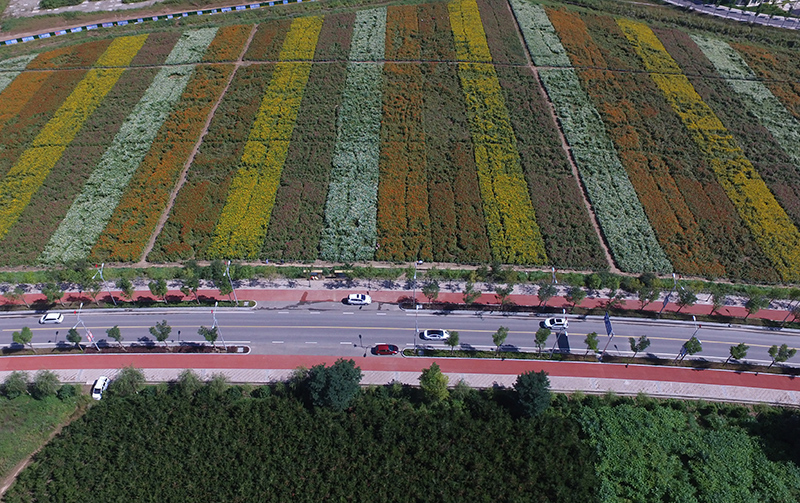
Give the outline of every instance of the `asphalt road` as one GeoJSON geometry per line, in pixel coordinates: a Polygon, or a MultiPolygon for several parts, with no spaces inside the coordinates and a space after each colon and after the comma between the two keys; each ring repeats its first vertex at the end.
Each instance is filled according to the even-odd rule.
{"type": "MultiPolygon", "coordinates": [[[[461,345],[482,349],[493,348],[492,335],[501,325],[510,328],[505,347],[529,351],[537,351],[534,335],[542,318],[534,315],[509,315],[467,312],[446,314],[422,311],[417,313],[402,311],[395,305],[378,303],[360,308],[332,302],[300,305],[265,303],[255,310],[217,309],[216,316],[221,335],[218,344],[249,344],[256,354],[301,354],[362,356],[378,343],[391,343],[403,348],[418,345],[446,348],[443,343],[423,341],[416,336],[416,329],[439,328],[459,331],[461,345]]],[[[588,332],[600,333],[600,349],[606,348],[612,354],[631,354],[628,338],[646,335],[652,343],[646,352],[663,357],[675,357],[685,341],[695,334],[703,342],[703,351],[696,356],[708,358],[727,358],[731,346],[743,342],[750,346],[747,361],[770,362],[767,351],[770,346],[785,343],[791,347],[800,347],[800,333],[722,325],[701,325],[699,329],[691,322],[674,322],[612,318],[615,336],[609,343],[603,320],[571,318],[567,335],[571,351],[581,353],[587,349],[584,340],[588,332]]],[[[67,331],[76,324],[87,345],[86,329],[91,330],[100,345],[105,341],[107,329],[115,325],[120,327],[125,343],[154,339],[148,329],[165,318],[173,329],[168,343],[203,342],[197,331],[201,325],[209,327],[214,323],[211,308],[191,309],[153,309],[129,311],[83,311],[80,325],[75,312],[66,310],[64,323],[56,325],[38,325],[39,315],[4,314],[0,316],[0,345],[11,345],[13,332],[27,326],[33,330],[35,347],[65,344],[67,331]]],[[[556,344],[556,335],[552,334],[544,350],[551,350],[556,344]]]]}

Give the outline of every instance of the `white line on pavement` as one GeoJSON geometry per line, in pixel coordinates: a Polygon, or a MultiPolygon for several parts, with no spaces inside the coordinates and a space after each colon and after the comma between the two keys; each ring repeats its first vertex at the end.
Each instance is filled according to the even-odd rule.
{"type": "Polygon", "coordinates": [[[352,344],[352,342],[344,341],[343,341],[339,343],[341,344],[339,345],[348,345],[352,344]]]}
{"type": "Polygon", "coordinates": [[[274,341],[273,339],[272,343],[277,344],[282,344],[285,342],[283,341],[274,341]]]}

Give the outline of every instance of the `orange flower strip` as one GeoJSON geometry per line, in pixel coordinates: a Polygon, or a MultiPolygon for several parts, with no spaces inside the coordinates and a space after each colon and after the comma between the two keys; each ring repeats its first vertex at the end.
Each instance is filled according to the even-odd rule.
{"type": "MultiPolygon", "coordinates": [[[[0,237],[4,236],[17,219],[33,195],[87,119],[121,76],[123,70],[119,68],[91,69],[75,90],[59,109],[16,163],[0,182],[0,237]]],[[[143,44],[147,35],[115,39],[97,61],[96,66],[126,66],[143,44]]]]}
{"type": "Polygon", "coordinates": [[[79,68],[92,66],[95,62],[108,48],[113,39],[105,39],[67,47],[41,53],[26,67],[30,70],[57,69],[79,68]]]}
{"type": "Polygon", "coordinates": [[[139,260],[146,245],[155,229],[179,175],[188,159],[214,104],[223,90],[233,68],[228,65],[216,66],[198,66],[187,85],[183,94],[157,135],[141,165],[137,169],[112,216],[92,250],[91,256],[98,261],[126,262],[139,260]]]}
{"type": "Polygon", "coordinates": [[[575,13],[564,10],[548,10],[548,16],[558,34],[573,64],[577,67],[598,68],[598,70],[578,70],[577,74],[584,88],[605,122],[607,132],[615,147],[662,247],[677,271],[688,274],[722,277],[725,271],[712,252],[699,226],[670,173],[671,158],[668,151],[660,152],[648,139],[658,134],[643,117],[635,101],[642,90],[636,86],[633,78],[603,69],[609,68],[599,48],[589,34],[583,20],[575,13]]]}
{"type": "Polygon", "coordinates": [[[637,22],[619,19],[618,24],[643,61],[652,78],[667,98],[708,160],[721,183],[755,238],[784,281],[795,281],[800,278],[800,232],[776,200],[752,165],[745,157],[733,138],[714,113],[696,92],[675,61],[668,53],[656,36],[647,26],[637,22]]]}
{"type": "Polygon", "coordinates": [[[236,61],[239,57],[253,29],[253,25],[233,25],[233,26],[220,27],[215,38],[209,46],[203,58],[203,62],[221,62],[236,61]]]}
{"type": "Polygon", "coordinates": [[[294,125],[309,75],[315,47],[322,24],[322,17],[307,17],[294,20],[279,58],[284,62],[278,64],[245,148],[237,175],[232,182],[229,195],[217,225],[209,253],[214,257],[256,258],[260,252],[266,233],[294,125]]]}

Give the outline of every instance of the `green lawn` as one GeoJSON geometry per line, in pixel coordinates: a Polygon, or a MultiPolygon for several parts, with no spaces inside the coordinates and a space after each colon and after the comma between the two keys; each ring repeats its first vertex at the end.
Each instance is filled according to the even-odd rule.
{"type": "Polygon", "coordinates": [[[69,417],[78,410],[79,404],[85,403],[85,397],[76,397],[68,398],[62,401],[55,397],[51,397],[44,400],[36,400],[29,396],[21,396],[13,400],[9,400],[5,397],[0,398],[0,478],[4,479],[18,463],[42,445],[53,431],[60,425],[66,422],[69,417]]]}

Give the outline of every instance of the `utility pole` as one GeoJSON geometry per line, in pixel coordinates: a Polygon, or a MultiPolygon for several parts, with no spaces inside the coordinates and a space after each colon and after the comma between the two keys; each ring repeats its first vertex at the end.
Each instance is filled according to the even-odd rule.
{"type": "Polygon", "coordinates": [[[229,281],[237,308],[238,306],[238,300],[236,292],[232,282],[232,279],[230,275],[230,268],[231,262],[232,261],[228,260],[226,266],[226,271],[225,273],[229,280],[229,281]]]}

